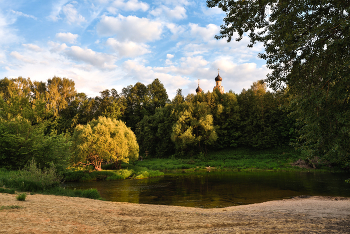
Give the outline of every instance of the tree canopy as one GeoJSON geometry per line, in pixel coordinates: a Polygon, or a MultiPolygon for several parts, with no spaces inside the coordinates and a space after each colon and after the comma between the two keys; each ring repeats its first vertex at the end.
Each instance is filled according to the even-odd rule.
{"type": "Polygon", "coordinates": [[[272,71],[267,77],[268,84],[275,90],[287,88],[293,96],[295,115],[299,121],[300,137],[297,146],[310,156],[324,156],[328,160],[341,163],[350,167],[350,106],[350,0],[309,1],[243,0],[208,0],[206,4],[210,7],[219,6],[226,14],[220,33],[216,38],[227,38],[229,43],[234,36],[239,42],[246,33],[250,38],[252,47],[257,42],[264,42],[265,52],[258,56],[266,60],[267,65],[272,71]]]}
{"type": "Polygon", "coordinates": [[[72,147],[73,151],[72,160],[75,164],[90,164],[94,166],[96,170],[101,170],[101,165],[103,161],[110,161],[114,162],[118,161],[129,162],[138,159],[139,153],[139,147],[134,133],[121,121],[100,116],[97,120],[93,120],[85,125],[77,125],[72,138],[72,147]]]}

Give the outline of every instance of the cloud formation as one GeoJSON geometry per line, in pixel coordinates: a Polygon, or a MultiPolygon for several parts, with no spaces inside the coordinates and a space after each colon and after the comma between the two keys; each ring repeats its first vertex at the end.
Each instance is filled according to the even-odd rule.
{"type": "Polygon", "coordinates": [[[24,47],[32,51],[37,52],[41,52],[42,50],[39,46],[32,44],[23,44],[24,47]]]}
{"type": "Polygon", "coordinates": [[[121,10],[124,11],[136,11],[140,10],[142,11],[146,11],[149,9],[149,5],[146,3],[141,1],[135,0],[123,1],[125,0],[114,0],[107,9],[110,13],[115,14],[119,11],[121,10]]]}
{"type": "Polygon", "coordinates": [[[115,69],[117,66],[113,64],[115,61],[115,57],[111,55],[102,53],[96,52],[90,49],[84,49],[78,46],[71,46],[70,48],[68,47],[63,53],[68,57],[76,61],[80,62],[84,62],[103,69],[115,69]]]}
{"type": "Polygon", "coordinates": [[[150,14],[157,17],[161,17],[178,20],[187,18],[186,11],[186,10],[184,7],[180,6],[176,6],[172,9],[166,6],[163,5],[159,7],[151,11],[150,10],[150,14]]]}
{"type": "Polygon", "coordinates": [[[248,49],[249,39],[245,34],[241,42],[221,40],[217,40],[213,37],[219,34],[224,15],[220,9],[207,9],[204,2],[184,0],[157,0],[153,1],[139,0],[47,0],[45,4],[39,4],[40,1],[19,1],[16,6],[5,1],[0,2],[0,76],[5,77],[29,76],[33,79],[45,80],[56,75],[73,79],[79,92],[84,92],[91,96],[98,95],[101,90],[115,88],[119,91],[124,87],[140,82],[146,85],[158,77],[166,88],[170,98],[174,96],[177,89],[181,88],[184,95],[195,93],[198,78],[203,91],[213,90],[218,67],[226,91],[231,89],[236,92],[249,88],[254,81],[264,78],[269,71],[262,60],[257,59],[257,54],[263,51],[263,44],[257,44],[248,49]],[[26,14],[35,8],[35,15],[26,14]]]}
{"type": "MultiPolygon", "coordinates": [[[[62,10],[66,17],[67,21],[69,24],[73,24],[74,23],[79,25],[87,20],[83,17],[83,16],[79,14],[74,5],[70,3],[62,7],[62,10]]],[[[73,3],[75,3],[74,1],[73,3]]]]}
{"type": "Polygon", "coordinates": [[[66,43],[70,43],[71,44],[75,43],[77,38],[78,38],[78,35],[77,34],[67,33],[58,33],[57,32],[56,37],[59,41],[66,43]]]}
{"type": "Polygon", "coordinates": [[[136,43],[131,41],[127,41],[121,42],[113,38],[109,38],[106,43],[109,46],[121,57],[135,57],[148,53],[150,53],[149,46],[143,43],[136,43]]]}
{"type": "Polygon", "coordinates": [[[160,39],[162,32],[163,27],[162,23],[158,21],[154,21],[146,18],[139,18],[135,16],[129,16],[125,17],[121,15],[117,17],[103,16],[101,20],[97,25],[97,31],[99,35],[104,36],[114,36],[119,39],[123,41],[127,41],[127,40],[135,42],[142,42],[140,43],[154,41],[160,39]]]}

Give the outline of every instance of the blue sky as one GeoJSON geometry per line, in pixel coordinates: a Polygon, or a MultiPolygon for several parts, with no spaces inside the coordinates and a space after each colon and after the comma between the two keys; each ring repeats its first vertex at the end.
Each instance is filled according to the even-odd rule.
{"type": "Polygon", "coordinates": [[[243,88],[249,88],[253,82],[264,78],[269,71],[265,65],[265,61],[257,58],[258,53],[263,51],[263,46],[259,43],[253,48],[247,48],[249,38],[245,37],[239,42],[234,41],[227,43],[225,39],[217,40],[213,37],[218,34],[225,15],[220,9],[210,9],[205,6],[206,1],[176,0],[151,1],[131,0],[20,0],[10,1],[0,0],[0,78],[29,77],[33,80],[45,81],[54,76],[64,77],[74,80],[78,92],[84,92],[90,96],[96,96],[102,90],[114,88],[120,92],[122,88],[140,81],[146,85],[157,78],[164,84],[170,98],[173,98],[177,89],[181,87],[184,95],[194,93],[199,79],[201,88],[205,91],[212,91],[219,68],[225,91],[232,90],[239,94],[243,88]]]}

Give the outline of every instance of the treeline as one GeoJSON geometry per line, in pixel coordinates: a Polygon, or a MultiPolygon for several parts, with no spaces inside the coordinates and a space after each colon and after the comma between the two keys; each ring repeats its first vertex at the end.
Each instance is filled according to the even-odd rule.
{"type": "Polygon", "coordinates": [[[86,124],[99,117],[122,120],[136,135],[141,157],[156,157],[161,158],[173,156],[188,158],[206,154],[210,150],[243,146],[257,148],[269,148],[284,145],[288,145],[296,139],[295,120],[290,115],[290,98],[285,91],[275,92],[267,91],[265,83],[261,81],[255,82],[249,90],[244,90],[238,95],[231,92],[222,94],[218,91],[188,95],[184,97],[179,89],[173,100],[169,100],[167,93],[162,83],[157,79],[147,86],[139,82],[122,89],[120,94],[114,89],[101,91],[100,96],[90,97],[83,93],[76,92],[74,81],[64,78],[54,77],[46,82],[39,82],[20,77],[15,79],[3,78],[0,82],[0,153],[1,167],[12,169],[20,168],[33,157],[43,167],[52,163],[63,168],[68,166],[71,150],[71,137],[76,126],[86,124]]]}
{"type": "Polygon", "coordinates": [[[257,148],[269,148],[286,145],[295,140],[295,120],[290,117],[289,100],[287,96],[284,92],[280,92],[272,93],[266,90],[266,84],[259,80],[253,84],[249,90],[243,90],[241,94],[237,95],[231,92],[222,94],[218,91],[204,93],[192,94],[183,97],[180,89],[173,100],[162,108],[157,108],[154,115],[145,116],[136,126],[136,133],[140,147],[141,154],[147,154],[158,157],[168,157],[175,154],[181,157],[186,157],[190,158],[199,154],[206,154],[208,150],[215,150],[230,147],[236,147],[243,146],[257,148]]]}

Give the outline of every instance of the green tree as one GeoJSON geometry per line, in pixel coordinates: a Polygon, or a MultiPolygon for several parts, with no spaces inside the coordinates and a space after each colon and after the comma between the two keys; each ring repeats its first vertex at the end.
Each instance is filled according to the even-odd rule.
{"type": "Polygon", "coordinates": [[[178,119],[172,128],[171,138],[175,145],[178,153],[183,155],[185,154],[194,155],[200,152],[207,153],[207,146],[212,145],[217,139],[217,135],[213,123],[213,117],[210,113],[210,111],[206,103],[198,103],[194,104],[190,103],[184,103],[183,106],[184,110],[179,113],[178,119]]]}
{"type": "Polygon", "coordinates": [[[165,105],[168,101],[168,96],[163,84],[158,80],[160,79],[155,79],[152,83],[147,86],[148,92],[150,97],[150,101],[148,105],[148,109],[150,114],[154,114],[156,109],[157,108],[164,107],[165,105]]]}
{"type": "Polygon", "coordinates": [[[28,161],[34,159],[39,164],[40,168],[49,168],[53,162],[57,169],[62,170],[68,166],[68,162],[70,155],[70,143],[68,138],[64,134],[59,135],[52,133],[48,135],[44,134],[45,128],[45,124],[41,123],[40,124],[32,125],[30,121],[19,116],[9,120],[0,119],[0,167],[4,167],[11,170],[15,170],[22,169],[28,161]]]}
{"type": "Polygon", "coordinates": [[[96,120],[93,120],[86,125],[78,125],[75,129],[72,139],[72,162],[76,164],[89,164],[94,166],[96,170],[101,170],[101,166],[102,162],[107,161],[121,162],[119,161],[128,162],[138,159],[139,153],[139,147],[137,143],[135,135],[122,121],[104,117],[100,117],[96,120]]]}
{"type": "Polygon", "coordinates": [[[76,94],[75,85],[74,81],[67,79],[68,78],[53,77],[52,79],[48,79],[46,90],[46,94],[47,106],[48,109],[52,110],[53,114],[56,116],[64,109],[68,107],[68,106],[75,98],[76,94]]]}
{"type": "Polygon", "coordinates": [[[238,32],[237,40],[241,40],[245,32],[251,38],[251,46],[258,42],[264,42],[265,53],[258,55],[266,60],[267,66],[273,71],[266,77],[269,84],[274,90],[282,89],[288,86],[289,92],[293,95],[295,115],[298,120],[300,138],[297,146],[305,152],[307,157],[319,156],[350,169],[350,105],[350,14],[350,4],[348,0],[340,1],[336,0],[320,1],[285,1],[265,0],[261,1],[245,0],[208,0],[206,4],[210,7],[217,6],[227,13],[218,38],[227,38],[229,42],[238,32]]]}
{"type": "Polygon", "coordinates": [[[148,104],[150,100],[147,87],[143,84],[139,82],[138,82],[133,86],[131,85],[127,87],[122,89],[122,94],[123,96],[126,100],[126,108],[125,112],[124,119],[127,125],[128,126],[133,130],[135,130],[136,126],[136,125],[144,116],[149,114],[148,111],[148,104]]]}
{"type": "Polygon", "coordinates": [[[171,131],[172,127],[177,120],[177,116],[174,113],[174,105],[167,104],[164,108],[157,108],[154,115],[146,116],[137,124],[136,133],[137,139],[140,146],[140,152],[145,155],[147,154],[151,157],[162,158],[167,157],[175,153],[175,146],[171,139],[171,131]]]}

